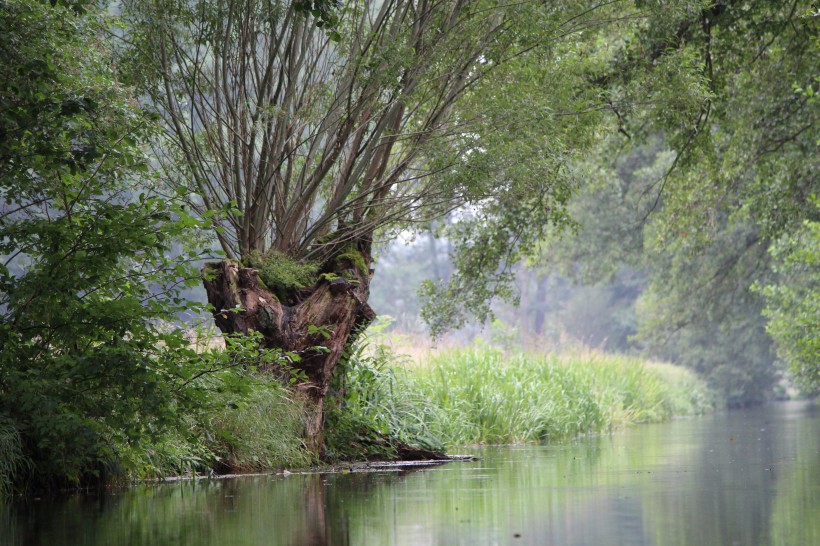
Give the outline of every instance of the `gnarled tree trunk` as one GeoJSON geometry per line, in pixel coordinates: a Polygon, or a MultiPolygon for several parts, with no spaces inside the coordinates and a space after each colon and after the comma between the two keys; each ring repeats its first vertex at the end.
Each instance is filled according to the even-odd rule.
{"type": "Polygon", "coordinates": [[[312,286],[296,290],[283,301],[260,283],[257,271],[232,260],[206,264],[203,270],[203,280],[209,302],[213,307],[216,324],[224,334],[241,333],[256,330],[264,335],[263,348],[277,348],[297,354],[302,358],[292,366],[304,372],[308,380],[298,386],[307,396],[309,412],[306,425],[307,448],[320,455],[323,445],[323,404],[334,370],[351,335],[365,328],[376,316],[368,304],[372,257],[370,241],[360,241],[354,245],[347,245],[345,252],[329,260],[320,268],[318,281],[312,286]],[[317,331],[309,326],[325,327],[317,331]],[[316,350],[320,345],[328,350],[316,350]]]}

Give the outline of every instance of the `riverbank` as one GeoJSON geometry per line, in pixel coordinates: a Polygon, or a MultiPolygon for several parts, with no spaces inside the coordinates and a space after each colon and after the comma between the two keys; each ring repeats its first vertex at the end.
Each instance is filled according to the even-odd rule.
{"type": "MultiPolygon", "coordinates": [[[[484,345],[446,350],[421,361],[409,359],[382,344],[365,344],[344,363],[344,381],[333,387],[338,394],[326,402],[326,459],[331,462],[396,458],[403,444],[426,450],[449,452],[463,446],[557,441],[582,434],[603,433],[634,424],[665,421],[674,417],[711,412],[715,403],[705,383],[689,370],[668,364],[587,350],[566,351],[561,353],[510,352],[484,345]]],[[[299,468],[316,461],[301,447],[299,402],[269,387],[243,406],[211,420],[211,427],[222,440],[217,450],[224,469],[245,472],[299,468]]]]}
{"type": "Polygon", "coordinates": [[[310,471],[214,480],[190,480],[161,484],[146,484],[125,489],[37,501],[0,504],[0,545],[59,544],[63,546],[107,546],[113,544],[177,544],[181,546],[331,544],[372,545],[483,544],[657,544],[686,546],[694,544],[754,544],[764,546],[817,544],[820,537],[820,482],[816,471],[820,440],[820,412],[807,403],[789,402],[654,425],[635,426],[611,436],[593,435],[558,444],[483,447],[465,450],[481,459],[418,472],[406,469],[352,466],[330,473],[310,471]]]}
{"type": "MultiPolygon", "coordinates": [[[[557,441],[582,434],[605,433],[631,424],[662,421],[678,416],[704,413],[713,410],[712,398],[704,383],[688,370],[667,364],[646,362],[633,358],[583,350],[555,354],[515,353],[484,345],[447,350],[416,362],[379,343],[363,344],[343,363],[344,379],[333,386],[334,395],[326,400],[326,455],[320,462],[303,444],[304,410],[299,397],[268,376],[244,373],[242,377],[224,376],[210,389],[207,407],[182,419],[183,426],[150,442],[124,445],[103,469],[106,483],[179,476],[280,472],[316,468],[321,464],[397,459],[409,448],[449,453],[463,446],[557,441]]],[[[16,444],[0,441],[0,451],[16,444]]]]}
{"type": "MultiPolygon", "coordinates": [[[[331,468],[346,468],[350,461],[391,460],[401,456],[401,445],[446,453],[468,446],[559,441],[579,435],[605,433],[635,424],[666,421],[674,417],[707,413],[713,410],[713,397],[702,380],[688,370],[668,364],[587,350],[545,354],[530,352],[512,353],[484,345],[448,350],[417,360],[407,358],[383,345],[371,344],[353,353],[345,364],[345,381],[334,386],[341,395],[328,399],[326,432],[327,450],[325,463],[331,468]]],[[[275,382],[260,382],[244,402],[211,414],[207,424],[217,472],[248,473],[314,471],[320,463],[301,444],[301,403],[275,382]]]]}

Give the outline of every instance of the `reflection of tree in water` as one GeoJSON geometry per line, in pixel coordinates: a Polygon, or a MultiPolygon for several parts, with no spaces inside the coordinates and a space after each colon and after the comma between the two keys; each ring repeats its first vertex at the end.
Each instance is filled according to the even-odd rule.
{"type": "Polygon", "coordinates": [[[682,528],[686,533],[685,540],[695,543],[719,542],[725,544],[763,544],[767,542],[776,480],[783,469],[781,453],[783,446],[791,444],[791,430],[785,423],[768,420],[780,418],[780,414],[766,413],[770,417],[765,419],[760,411],[751,410],[718,416],[711,427],[704,433],[698,461],[692,461],[698,470],[690,475],[697,485],[692,486],[693,496],[690,501],[682,504],[678,513],[689,524],[682,528]]]}
{"type": "MultiPolygon", "coordinates": [[[[421,473],[425,468],[410,468],[392,471],[367,472],[334,476],[328,491],[328,499],[331,510],[330,517],[334,529],[343,529],[346,535],[338,542],[334,541],[330,544],[356,544],[367,538],[367,544],[395,544],[401,541],[396,528],[398,504],[397,499],[407,478],[421,473]]],[[[428,501],[435,504],[435,498],[428,501]]]]}
{"type": "MultiPolygon", "coordinates": [[[[286,543],[292,546],[305,546],[330,544],[328,537],[328,527],[326,507],[326,484],[324,475],[313,475],[304,477],[301,496],[302,500],[301,505],[303,509],[300,516],[300,524],[293,529],[291,537],[286,543]]],[[[346,544],[346,542],[339,542],[339,544],[346,544]]],[[[279,536],[280,540],[284,537],[279,536]]]]}
{"type": "MultiPolygon", "coordinates": [[[[0,505],[0,542],[3,546],[54,545],[67,546],[78,545],[91,546],[165,544],[199,546],[209,544],[283,544],[295,546],[350,545],[349,522],[366,518],[370,499],[379,492],[393,489],[410,471],[392,472],[246,477],[242,478],[133,487],[114,492],[104,492],[0,505]]],[[[373,511],[371,521],[376,521],[382,516],[373,511]]]]}
{"type": "Polygon", "coordinates": [[[771,544],[776,545],[807,544],[820,544],[820,467],[820,436],[817,429],[817,424],[820,420],[820,406],[814,404],[807,407],[805,412],[806,418],[797,421],[793,438],[798,455],[788,469],[780,473],[777,479],[783,483],[777,488],[771,521],[771,544]]]}
{"type": "Polygon", "coordinates": [[[796,486],[788,483],[787,476],[794,472],[796,454],[806,454],[806,450],[796,448],[798,423],[817,428],[805,419],[797,421],[792,406],[776,406],[716,415],[692,425],[691,441],[696,449],[678,469],[674,478],[669,478],[669,492],[657,491],[644,503],[643,512],[651,526],[652,544],[771,544],[775,497],[783,490],[790,491],[796,486]]]}
{"type": "MultiPolygon", "coordinates": [[[[794,415],[783,409],[770,407],[742,412],[731,412],[680,424],[679,435],[669,434],[668,424],[636,431],[625,442],[628,451],[640,447],[645,457],[620,464],[616,461],[617,451],[605,454],[600,467],[590,471],[608,485],[584,499],[584,491],[565,494],[558,512],[562,516],[553,522],[534,526],[529,532],[551,537],[554,544],[606,543],[645,545],[720,544],[771,544],[774,501],[779,490],[794,491],[800,484],[783,484],[784,477],[794,472],[797,436],[794,415]],[[660,433],[656,438],[651,435],[654,429],[660,433]],[[672,445],[660,444],[666,440],[672,441],[672,445]]],[[[806,524],[789,525],[792,533],[806,524]]],[[[809,500],[804,499],[794,504],[803,508],[809,500]]]]}
{"type": "Polygon", "coordinates": [[[367,526],[369,521],[373,523],[373,534],[387,538],[392,531],[383,527],[385,522],[382,510],[384,505],[373,507],[372,502],[382,497],[382,493],[395,491],[396,486],[408,475],[422,470],[422,468],[403,468],[389,471],[341,473],[309,475],[304,477],[302,491],[303,502],[302,523],[298,531],[288,543],[293,546],[319,546],[323,545],[346,546],[355,542],[351,537],[351,522],[367,526]]]}
{"type": "Polygon", "coordinates": [[[647,425],[614,435],[579,439],[566,445],[487,448],[476,463],[456,463],[428,472],[395,471],[389,472],[248,477],[239,479],[136,487],[101,496],[89,495],[16,504],[0,511],[0,544],[5,545],[116,545],[173,544],[184,545],[261,544],[303,546],[377,544],[509,544],[516,533],[521,534],[519,544],[626,544],[658,546],[692,544],[817,544],[820,533],[820,495],[818,415],[800,414],[806,406],[780,405],[746,413],[736,412],[657,426],[647,425]]]}

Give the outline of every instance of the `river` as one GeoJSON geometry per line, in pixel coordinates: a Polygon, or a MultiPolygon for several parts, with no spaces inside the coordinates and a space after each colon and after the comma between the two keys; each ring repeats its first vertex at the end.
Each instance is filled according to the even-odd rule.
{"type": "Polygon", "coordinates": [[[488,447],[464,451],[481,459],[420,470],[263,476],[139,486],[108,493],[16,502],[0,507],[0,544],[9,546],[138,545],[471,545],[735,545],[820,545],[820,408],[806,403],[790,402],[744,411],[722,413],[656,425],[643,425],[610,435],[579,438],[563,445],[488,447]]]}

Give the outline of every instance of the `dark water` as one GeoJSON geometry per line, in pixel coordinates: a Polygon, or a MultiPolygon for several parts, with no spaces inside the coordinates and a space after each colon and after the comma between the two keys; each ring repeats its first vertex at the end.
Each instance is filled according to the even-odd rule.
{"type": "Polygon", "coordinates": [[[806,404],[788,402],[748,412],[734,412],[658,425],[645,425],[611,436],[580,439],[563,446],[496,447],[476,451],[481,461],[451,464],[423,471],[274,476],[137,487],[111,495],[77,496],[59,501],[33,501],[0,508],[0,545],[359,545],[416,544],[463,545],[504,544],[593,545],[820,545],[820,409],[806,404]]]}

